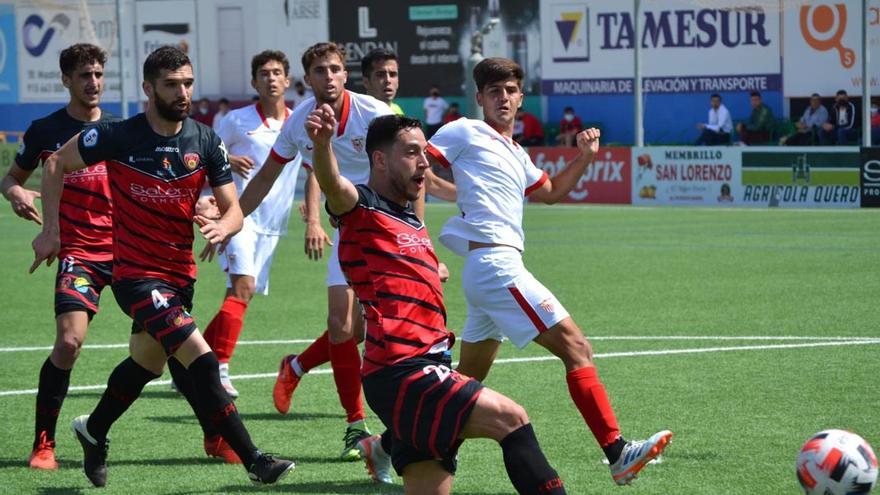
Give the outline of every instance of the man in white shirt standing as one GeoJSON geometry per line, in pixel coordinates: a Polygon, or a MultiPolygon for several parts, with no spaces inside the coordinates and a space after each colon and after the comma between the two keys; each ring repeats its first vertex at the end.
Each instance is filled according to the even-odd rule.
{"type": "Polygon", "coordinates": [[[705,123],[698,123],[697,128],[702,131],[695,144],[700,145],[714,146],[721,145],[729,145],[731,141],[731,133],[733,128],[732,121],[729,111],[723,103],[720,95],[716,93],[711,95],[710,100],[710,108],[708,112],[708,121],[705,123]]]}
{"type": "Polygon", "coordinates": [[[438,86],[432,86],[428,97],[424,101],[423,106],[424,112],[425,134],[427,139],[431,138],[443,124],[443,118],[446,111],[450,105],[440,96],[440,92],[438,86]]]}
{"type": "MultiPolygon", "coordinates": [[[[290,165],[283,168],[280,176],[258,208],[244,219],[242,230],[232,238],[219,259],[222,268],[227,275],[227,288],[224,300],[218,312],[205,330],[205,339],[217,355],[220,366],[221,383],[232,398],[240,396],[229,379],[229,364],[243,325],[243,318],[254,293],[269,294],[269,274],[275,249],[282,235],[286,235],[301,159],[298,154],[290,165]]],[[[265,50],[253,57],[251,64],[252,79],[251,84],[259,96],[259,101],[254,104],[231,111],[220,121],[216,131],[226,145],[229,153],[234,182],[240,196],[253,176],[259,172],[290,112],[285,103],[284,96],[289,84],[289,61],[282,51],[265,50]]],[[[212,256],[214,251],[204,251],[203,258],[212,256]]]]}
{"type": "Polygon", "coordinates": [[[490,58],[482,61],[474,69],[477,102],[483,109],[485,120],[459,119],[445,126],[431,139],[426,151],[433,160],[453,170],[460,214],[447,221],[440,235],[440,241],[456,254],[465,257],[462,280],[468,311],[461,337],[461,358],[458,371],[481,381],[485,378],[505,336],[521,349],[533,340],[561,359],[564,365],[570,395],[609,461],[614,482],[627,485],[649,461],[661,453],[673,434],[664,430],[641,442],[626,442],[621,435],[614,412],[593,363],[591,346],[580,329],[554,295],[525,268],[522,259],[524,236],[522,226],[523,204],[526,196],[551,204],[563,199],[579,181],[599,146],[599,130],[593,128],[580,132],[576,138],[579,154],[552,179],[534,165],[527,152],[512,139],[516,111],[523,103],[522,83],[524,73],[521,67],[510,59],[490,58]]]}

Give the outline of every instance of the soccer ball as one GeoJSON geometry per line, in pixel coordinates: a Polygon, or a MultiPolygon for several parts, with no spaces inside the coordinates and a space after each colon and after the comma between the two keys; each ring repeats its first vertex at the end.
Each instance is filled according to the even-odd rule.
{"type": "Polygon", "coordinates": [[[861,437],[848,431],[831,429],[817,433],[804,444],[797,458],[797,477],[806,495],[834,495],[867,494],[873,489],[878,476],[878,461],[869,444],[861,437]]]}

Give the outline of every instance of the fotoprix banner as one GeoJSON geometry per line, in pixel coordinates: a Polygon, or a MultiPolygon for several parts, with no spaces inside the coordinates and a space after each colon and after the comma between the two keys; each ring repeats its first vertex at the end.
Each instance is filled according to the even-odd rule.
{"type": "Polygon", "coordinates": [[[108,52],[108,59],[105,68],[105,83],[104,100],[119,100],[120,88],[119,65],[115,50],[117,44],[115,3],[111,1],[93,2],[39,2],[17,4],[15,12],[18,41],[17,46],[19,99],[23,102],[66,102],[69,98],[69,93],[62,83],[59,65],[59,56],[62,50],[76,43],[94,43],[108,52]]]}
{"type": "MultiPolygon", "coordinates": [[[[629,148],[614,147],[612,148],[600,148],[593,161],[588,167],[575,187],[562,202],[574,203],[630,204],[631,200],[630,186],[631,164],[631,153],[629,148]]],[[[532,147],[527,149],[535,165],[544,170],[552,177],[565,168],[567,162],[574,158],[578,153],[577,148],[546,147],[532,147]]]]}
{"type": "Polygon", "coordinates": [[[648,148],[632,148],[632,205],[690,205],[713,206],[736,206],[740,191],[741,170],[740,163],[740,150],[730,147],[708,148],[686,147],[652,147],[648,148]]]}
{"type": "Polygon", "coordinates": [[[787,97],[804,97],[816,92],[824,96],[832,96],[837,90],[844,89],[851,95],[862,93],[862,67],[861,36],[863,15],[868,24],[867,29],[868,40],[871,47],[871,87],[880,87],[880,57],[877,53],[877,48],[880,43],[880,0],[867,0],[864,11],[862,0],[816,0],[809,3],[784,11],[784,92],[787,97]]]}
{"type": "Polygon", "coordinates": [[[468,58],[471,54],[471,36],[494,18],[496,22],[488,33],[481,35],[484,57],[501,56],[515,60],[525,69],[526,77],[524,84],[526,93],[537,93],[541,38],[538,19],[538,0],[454,0],[439,2],[428,0],[411,0],[402,5],[386,0],[329,0],[330,39],[345,46],[348,75],[348,87],[356,91],[363,91],[360,63],[364,55],[374,48],[383,47],[396,52],[399,58],[401,84],[398,96],[427,96],[431,85],[436,84],[444,95],[464,94],[465,83],[472,77],[465,71],[468,58]]]}
{"type": "MultiPolygon", "coordinates": [[[[198,82],[198,59],[195,3],[190,0],[164,0],[160,1],[139,2],[135,3],[137,21],[136,36],[136,48],[138,73],[148,55],[163,45],[173,45],[177,46],[187,53],[192,62],[194,73],[198,82]]],[[[136,92],[142,100],[146,100],[146,95],[141,91],[136,92]]]]}
{"type": "Polygon", "coordinates": [[[633,48],[636,41],[642,44],[643,89],[649,93],[670,93],[780,90],[781,84],[779,14],[758,8],[728,9],[700,8],[695,2],[674,0],[643,2],[640,22],[643,33],[640,40],[634,40],[633,3],[616,0],[547,0],[541,2],[542,52],[542,88],[545,95],[621,94],[633,92],[633,48]]]}
{"type": "Polygon", "coordinates": [[[740,204],[747,206],[756,206],[812,208],[854,208],[860,206],[859,170],[862,162],[859,152],[848,148],[826,149],[811,147],[797,147],[784,149],[742,150],[742,195],[737,197],[740,204]]]}

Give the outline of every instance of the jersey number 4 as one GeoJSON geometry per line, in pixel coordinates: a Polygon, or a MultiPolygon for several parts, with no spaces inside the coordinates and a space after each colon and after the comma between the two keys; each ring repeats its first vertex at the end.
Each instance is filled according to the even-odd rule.
{"type": "Polygon", "coordinates": [[[154,289],[151,293],[152,301],[155,309],[165,308],[169,307],[168,299],[161,294],[158,290],[154,289]]]}

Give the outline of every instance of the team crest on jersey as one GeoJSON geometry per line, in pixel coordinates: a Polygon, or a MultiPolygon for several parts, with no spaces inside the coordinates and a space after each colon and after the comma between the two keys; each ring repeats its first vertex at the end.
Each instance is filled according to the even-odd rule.
{"type": "Polygon", "coordinates": [[[184,156],[184,162],[186,166],[189,170],[193,170],[199,165],[200,161],[200,155],[197,153],[186,153],[184,156]]]}
{"type": "Polygon", "coordinates": [[[553,313],[554,311],[554,307],[552,302],[549,298],[539,303],[539,305],[545,312],[549,313],[553,313]]]}
{"type": "Polygon", "coordinates": [[[359,153],[363,151],[364,147],[365,138],[363,137],[356,137],[351,139],[352,145],[356,152],[359,153]]]}

